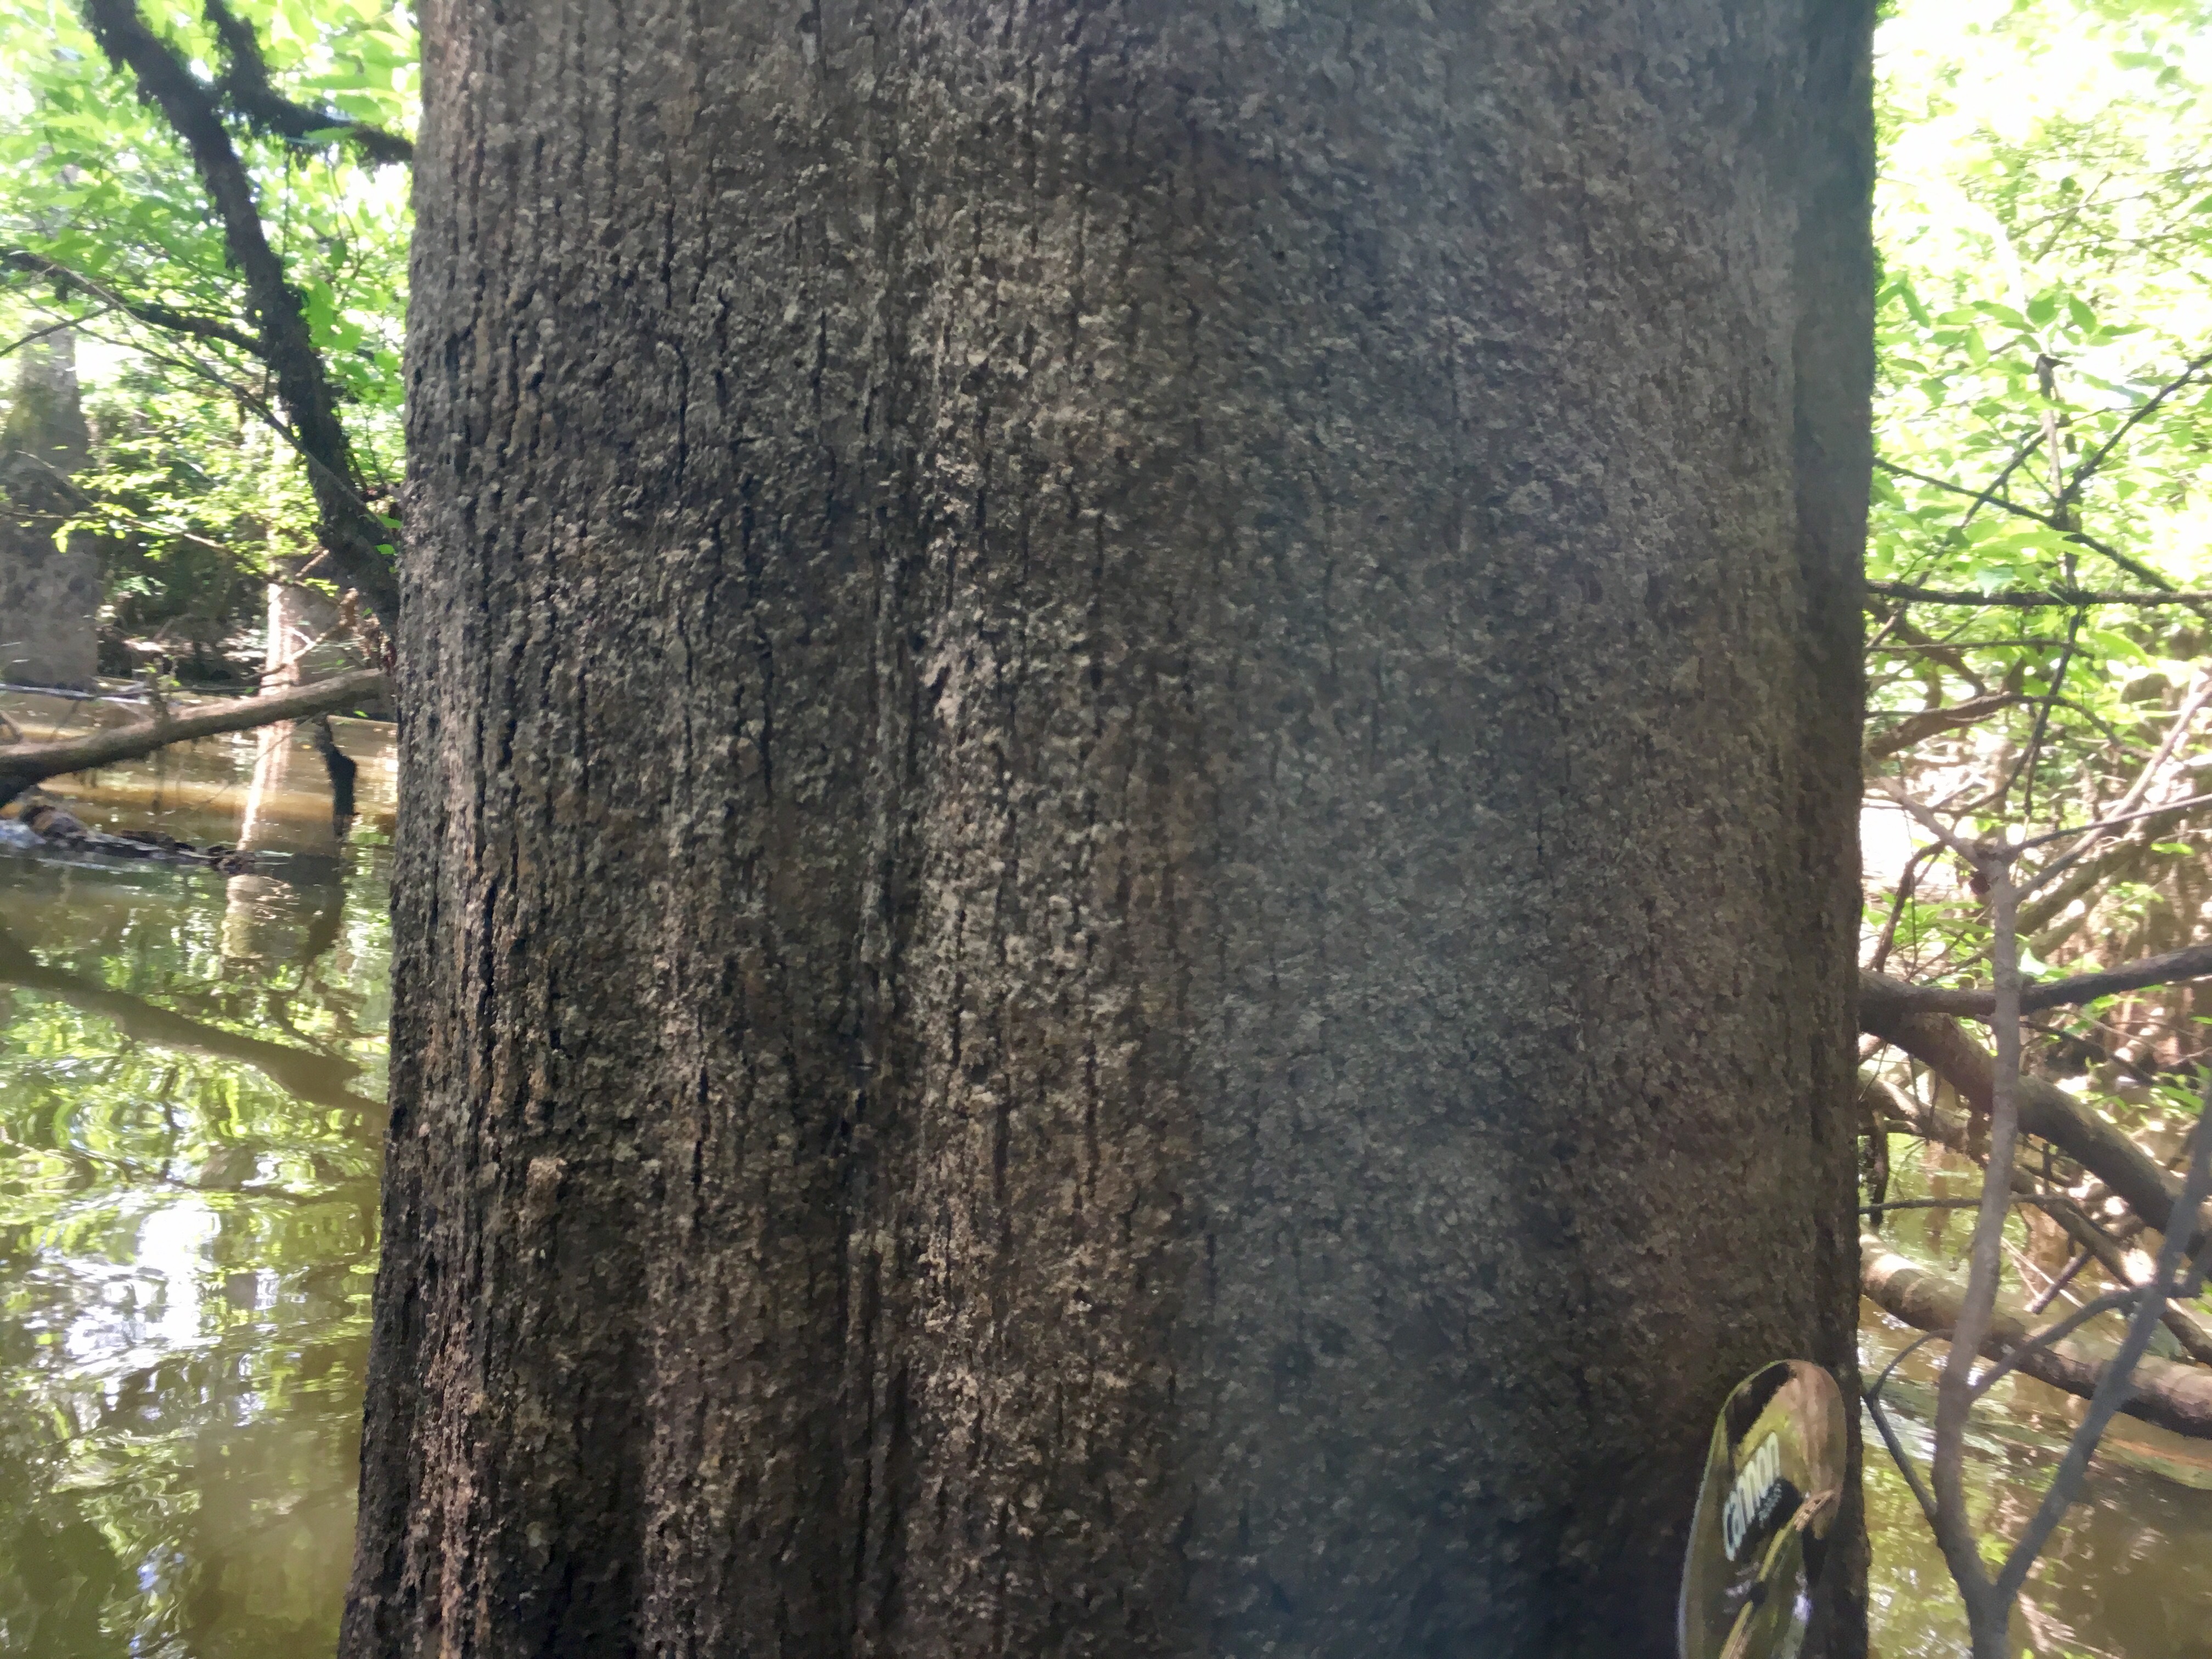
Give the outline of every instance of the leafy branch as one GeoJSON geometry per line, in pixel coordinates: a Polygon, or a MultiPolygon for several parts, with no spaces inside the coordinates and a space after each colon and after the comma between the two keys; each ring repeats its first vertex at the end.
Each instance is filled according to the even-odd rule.
{"type": "Polygon", "coordinates": [[[388,631],[397,625],[398,587],[392,565],[381,550],[389,532],[365,506],[350,444],[298,292],[267,237],[252,183],[223,123],[218,90],[195,76],[172,46],[145,26],[135,0],[85,0],[85,13],[95,39],[112,63],[132,75],[143,97],[155,106],[187,149],[223,228],[225,244],[245,283],[259,356],[272,372],[291,439],[309,461],[310,487],[318,508],[319,535],[346,583],[359,592],[388,631]]]}

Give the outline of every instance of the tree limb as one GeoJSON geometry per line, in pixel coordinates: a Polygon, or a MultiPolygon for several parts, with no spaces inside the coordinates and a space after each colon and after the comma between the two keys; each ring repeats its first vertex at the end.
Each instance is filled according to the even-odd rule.
{"type": "MultiPolygon", "coordinates": [[[[1892,1252],[1880,1237],[1862,1237],[1862,1291],[1884,1310],[1917,1329],[1944,1335],[1955,1327],[1963,1292],[1953,1281],[1892,1252]]],[[[2212,1371],[2147,1357],[2133,1368],[2133,1397],[2119,1409],[2132,1416],[2193,1438],[2212,1438],[2212,1371]]],[[[2030,1334],[2021,1322],[2001,1313],[1992,1320],[1979,1347],[1983,1355],[1999,1359],[2023,1349],[2017,1369],[2039,1381],[2085,1399],[2093,1397],[2107,1369],[2106,1364],[2067,1345],[2027,1347],[2030,1334]]]]}
{"type": "Polygon", "coordinates": [[[217,702],[168,720],[152,720],[60,740],[0,745],[0,805],[4,805],[45,778],[74,773],[140,757],[175,743],[333,712],[372,697],[387,688],[380,670],[356,671],[279,694],[217,702]]]}
{"type": "Polygon", "coordinates": [[[2178,377],[2162,386],[2143,402],[2136,405],[2103,445],[2078,465],[2059,494],[2058,505],[2061,510],[2079,499],[2082,489],[2104,465],[2117,447],[2139,423],[2156,411],[2172,394],[2194,381],[2212,362],[2212,353],[2207,353],[2189,362],[2178,377]]]}
{"type": "MultiPolygon", "coordinates": [[[[2117,1285],[2135,1285],[2124,1250],[2069,1194],[2050,1194],[2016,1160],[2009,1176],[2009,1188],[2018,1200],[2037,1204],[2117,1285]]],[[[1981,1158],[1971,1123],[1961,1116],[1920,1103],[1885,1081],[1875,1085],[1889,1101],[1893,1115],[1883,1122],[1972,1159],[1981,1158]]],[[[2178,1303],[2167,1304],[2163,1320],[2179,1344],[2196,1361],[2212,1365],[2212,1334],[2197,1313],[2178,1303]]]]}
{"type": "Polygon", "coordinates": [[[382,524],[361,504],[349,446],[299,296],[289,283],[283,263],[267,240],[251,180],[222,122],[214,91],[193,76],[169,44],[145,27],[135,0],[84,0],[85,13],[96,39],[112,63],[133,74],[143,96],[155,104],[185,145],[224,228],[226,246],[243,279],[258,326],[262,356],[270,365],[299,448],[309,459],[309,482],[318,506],[319,534],[349,585],[358,590],[389,633],[397,627],[398,584],[393,565],[377,550],[389,537],[382,524]]]}
{"type": "MultiPolygon", "coordinates": [[[[0,268],[52,281],[58,288],[75,290],[100,302],[106,309],[121,313],[149,325],[167,331],[225,343],[261,360],[264,356],[261,341],[220,319],[203,316],[150,301],[135,301],[43,255],[22,249],[0,250],[0,268]]],[[[54,325],[57,329],[81,325],[81,319],[70,319],[54,325]]]]}
{"type": "MultiPolygon", "coordinates": [[[[2042,1079],[2023,1076],[2019,1083],[2020,1127],[2055,1146],[2099,1178],[2138,1216],[2154,1227],[2168,1216],[2179,1184],[2120,1130],[2042,1079]]],[[[1858,1028],[1918,1058],[1948,1083],[1977,1114],[1990,1111],[1994,1079],[1991,1056],[1948,1014],[1921,1012],[1912,1007],[1912,988],[1891,976],[1861,972],[1858,1028]]],[[[2209,1236],[2208,1221],[2201,1217],[2191,1249],[2199,1249],[2209,1236]]]]}
{"type": "Polygon", "coordinates": [[[2027,1012],[2062,1005],[2075,1005],[2124,992],[2212,975],[2212,944],[2203,944],[2152,957],[2109,970],[2076,975],[2032,988],[2023,997],[2023,1006],[2027,1012]]]}
{"type": "MultiPolygon", "coordinates": [[[[2076,975],[2032,986],[2022,992],[2022,1012],[2033,1012],[2055,1006],[2077,1005],[2124,992],[2212,976],[2212,944],[2199,944],[2143,959],[2111,969],[2076,975]]],[[[1994,1009],[1993,993],[1983,990],[1912,986],[1886,979],[1885,988],[1872,994],[1887,1006],[1906,1012],[1988,1018],[1994,1009]]]]}
{"type": "MultiPolygon", "coordinates": [[[[1970,488],[1878,459],[1875,464],[1884,471],[1960,495],[1972,497],[2010,514],[2035,522],[2064,535],[2069,540],[2094,551],[2162,593],[2172,593],[2174,584],[2152,568],[2062,519],[2004,499],[1991,498],[1970,488]]],[[[2189,596],[2187,602],[2196,603],[2203,596],[2189,596]]]]}
{"type": "Polygon", "coordinates": [[[353,146],[365,160],[379,164],[412,162],[412,142],[329,109],[301,104],[277,93],[252,29],[219,0],[207,0],[204,14],[216,33],[228,61],[216,87],[232,107],[258,127],[297,144],[314,144],[336,139],[353,146]]]}
{"type": "Polygon", "coordinates": [[[2029,701],[2023,695],[2002,691],[1985,694],[1946,707],[1921,710],[1905,716],[1896,726],[1866,740],[1865,755],[1869,761],[1881,759],[1910,748],[1941,732],[1969,726],[2006,708],[2029,701]]]}

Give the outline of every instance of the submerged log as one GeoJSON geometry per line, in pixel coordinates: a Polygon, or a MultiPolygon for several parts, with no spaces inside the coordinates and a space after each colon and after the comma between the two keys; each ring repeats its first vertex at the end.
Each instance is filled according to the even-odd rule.
{"type": "MultiPolygon", "coordinates": [[[[1954,1281],[1892,1252],[1879,1237],[1862,1237],[1862,1290],[1867,1297],[1904,1322],[1923,1331],[1946,1336],[1956,1325],[1964,1290],[1954,1281]]],[[[2132,1396],[2120,1409],[2127,1414],[2191,1437],[2212,1439],[2212,1370],[2146,1356],[2134,1368],[2132,1396]]],[[[2082,1399],[2092,1396],[2106,1371],[2106,1363],[2064,1341],[2027,1350],[2016,1363],[2018,1370],[2082,1399]]],[[[1980,1351],[1987,1357],[2003,1359],[2022,1347],[2032,1334],[2022,1322],[2000,1311],[1993,1319],[1980,1351]]]]}
{"type": "Polygon", "coordinates": [[[0,807],[44,780],[142,757],[171,744],[331,713],[384,692],[386,677],[379,670],[363,670],[276,694],[213,703],[190,712],[58,740],[0,744],[0,807]]]}

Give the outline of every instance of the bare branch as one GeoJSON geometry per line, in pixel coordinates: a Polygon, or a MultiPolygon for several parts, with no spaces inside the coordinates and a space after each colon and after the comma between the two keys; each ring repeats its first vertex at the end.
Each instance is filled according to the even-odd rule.
{"type": "Polygon", "coordinates": [[[2023,695],[1996,691],[1946,707],[1922,710],[1908,714],[1886,732],[1866,739],[1865,756],[1874,761],[1902,751],[1942,732],[1969,726],[2001,711],[2029,701],[2023,695]]]}
{"type": "Polygon", "coordinates": [[[1928,861],[1942,850],[1939,844],[1931,844],[1911,854],[1900,874],[1887,916],[1868,964],[1876,973],[1882,971],[1893,945],[1897,930],[1905,909],[1917,890],[1918,879],[1928,861]]]}
{"type": "Polygon", "coordinates": [[[84,323],[110,313],[116,308],[112,306],[104,306],[83,318],[68,317],[37,328],[0,348],[0,356],[6,356],[23,347],[54,335],[81,326],[84,323]]]}
{"type": "MultiPolygon", "coordinates": [[[[2140,1389],[2134,1376],[2166,1301],[2179,1281],[2196,1211],[2212,1188],[2212,1136],[2198,1137],[2189,1172],[2165,1225],[2162,1242],[2149,1283],[2142,1288],[2124,1338],[2091,1397],[2089,1406],[2034,1516],[2017,1540],[1996,1581],[1997,1594],[2008,1601],[2014,1596],[2079,1488],[2088,1460],[2113,1415],[2129,1407],[2140,1389]]],[[[2212,1079],[2208,1079],[2203,1109],[2212,1113],[2212,1079]]]]}
{"type": "MultiPolygon", "coordinates": [[[[2072,1195],[2048,1193],[2017,1160],[2008,1179],[2014,1201],[2036,1204],[2075,1242],[2083,1256],[2096,1262],[2118,1286],[2133,1286],[2136,1281],[2130,1268],[2125,1249],[2094,1219],[2072,1195]]],[[[1888,1083],[1877,1080],[1875,1085],[1890,1101],[1894,1115],[1887,1121],[1888,1125],[1943,1146],[1970,1158],[1979,1159],[1984,1149],[1978,1146],[1971,1126],[1966,1119],[1918,1103],[1888,1083]]],[[[2168,1304],[2163,1316],[2169,1330],[2191,1358],[2212,1365],[2212,1335],[2198,1316],[2178,1304],[2168,1304]]],[[[2061,1275],[2061,1282],[2080,1269],[2061,1275]]]]}
{"type": "Polygon", "coordinates": [[[1948,848],[1970,866],[1978,868],[1983,858],[1982,849],[1958,836],[1951,827],[1945,824],[1933,810],[1910,794],[1895,779],[1876,778],[1867,781],[1869,791],[1886,797],[1904,810],[1948,848]]]}
{"type": "Polygon", "coordinates": [[[213,703],[174,719],[155,719],[56,741],[0,745],[0,805],[46,778],[73,773],[143,756],[174,743],[332,712],[368,699],[387,689],[382,672],[363,669],[280,694],[213,703]]]}
{"type": "MultiPolygon", "coordinates": [[[[2021,1078],[2019,1099],[2022,1129],[2051,1144],[2100,1179],[2140,1218],[2165,1218],[2179,1191],[2179,1183],[2120,1130],[2042,1079],[2021,1078]]],[[[1918,1012],[1908,1007],[1911,988],[1895,978],[1861,971],[1858,1024],[1862,1031],[1892,1043],[1930,1066],[1977,1114],[1989,1112],[1993,1085],[1991,1056],[1948,1015],[1918,1012]]],[[[2212,1236],[2200,1217],[2196,1247],[2212,1236]]]]}
{"type": "MultiPolygon", "coordinates": [[[[1976,1199],[1920,1199],[1890,1200],[1879,1204],[1859,1206],[1858,1214],[1869,1215],[1900,1210],[1977,1208],[1981,1201],[1976,1199]]],[[[2073,1203],[2069,1197],[2031,1192],[2015,1192],[2010,1201],[2056,1209],[2073,1203]]]]}
{"type": "Polygon", "coordinates": [[[2154,570],[2100,539],[2056,517],[2007,500],[1985,498],[1969,488],[1886,461],[1877,460],[1875,465],[1885,471],[1952,493],[1982,500],[2011,515],[2034,522],[2061,533],[2069,540],[2096,553],[2162,592],[2172,592],[2174,585],[2154,570]]]}
{"type": "Polygon", "coordinates": [[[78,292],[101,302],[101,310],[92,317],[66,319],[40,333],[82,325],[105,313],[116,312],[165,331],[228,344],[261,360],[264,355],[261,341],[228,323],[151,301],[134,300],[46,256],[21,249],[0,250],[0,268],[52,282],[58,288],[78,292]]]}
{"type": "Polygon", "coordinates": [[[2005,465],[1990,483],[1978,492],[1960,521],[1960,528],[1970,523],[1983,507],[1996,501],[2014,472],[2029,459],[2044,442],[2045,434],[2040,427],[2021,443],[2005,465]]]}
{"type": "Polygon", "coordinates": [[[1967,1283],[1954,1312],[1951,1348],[1939,1377],[1929,1482],[1936,1501],[1934,1532],[1968,1608],[1977,1655],[1984,1653],[1992,1587],[1984,1568],[1965,1486],[1966,1437],[1974,1398],[1972,1365],[1995,1324],[2012,1170],[2019,1131],[2021,971],[2019,964],[2015,890],[2008,851],[1984,848],[1975,865],[1988,887],[1993,921],[1996,1055],[1990,1092],[1988,1158],[1977,1219],[1969,1243],[1967,1283]]]}
{"type": "Polygon", "coordinates": [[[2158,780],[2166,763],[2179,746],[2198,712],[2212,699],[2212,671],[2199,671],[2158,745],[2130,787],[2114,805],[2113,811],[2096,823],[2029,838],[2021,844],[2023,849],[2071,836],[2079,837],[2064,854],[2041,867],[2028,885],[2031,890],[2046,884],[2080,860],[2114,829],[2142,818],[2212,800],[2212,796],[2197,797],[2140,811],[2136,811],[2158,780]]]}
{"type": "MultiPolygon", "coordinates": [[[[2212,944],[2202,944],[2148,957],[2115,969],[2077,975],[2032,986],[2022,991],[2022,1012],[2033,1012],[2056,1006],[2078,1005],[2124,992],[2212,976],[2212,944]]],[[[1946,988],[1906,986],[1893,999],[1900,1008],[1914,1013],[1938,1013],[1987,1019],[1994,1011],[1994,996],[1988,991],[1946,988]]]]}
{"type": "Polygon", "coordinates": [[[1984,1395],[2037,1350],[2052,1346],[2105,1313],[2134,1307],[2141,1301],[2145,1287],[2135,1285],[2128,1289],[2107,1292],[2078,1307],[2061,1319],[2031,1334],[2024,1342],[1978,1376],[1973,1386],[1977,1396],[1984,1395]]]}
{"type": "Polygon", "coordinates": [[[2061,508],[2078,500],[2084,486],[2101,468],[2118,446],[2143,421],[2160,408],[2176,392],[2193,382],[2212,362],[2212,352],[2208,352],[2187,364],[2181,374],[2133,409],[2110,438],[2076,468],[2058,496],[2061,508]]]}

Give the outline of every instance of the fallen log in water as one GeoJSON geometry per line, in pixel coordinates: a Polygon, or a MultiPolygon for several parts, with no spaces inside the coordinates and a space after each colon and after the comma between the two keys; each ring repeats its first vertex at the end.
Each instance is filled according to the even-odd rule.
{"type": "Polygon", "coordinates": [[[69,738],[0,744],[0,807],[44,780],[136,758],[178,742],[329,714],[380,695],[388,684],[382,672],[361,670],[283,692],[209,704],[188,713],[155,718],[69,738]]]}
{"type": "MultiPolygon", "coordinates": [[[[1862,1236],[1862,1291],[1867,1297],[1902,1322],[1923,1331],[1944,1335],[1955,1328],[1964,1291],[1955,1282],[1890,1251],[1881,1238],[1862,1236]]],[[[2127,1414],[2191,1437],[2212,1439],[2212,1370],[2146,1357],[2134,1369],[2134,1395],[2120,1409],[2127,1414]]],[[[2027,1349],[2017,1361],[2017,1370],[2050,1385],[2086,1399],[2094,1394],[2106,1370],[2106,1363],[2065,1341],[2027,1349]]],[[[2021,1348],[2032,1334],[2021,1322],[2000,1311],[1993,1318],[1981,1350],[1988,1358],[2004,1358],[2021,1348]]]]}

